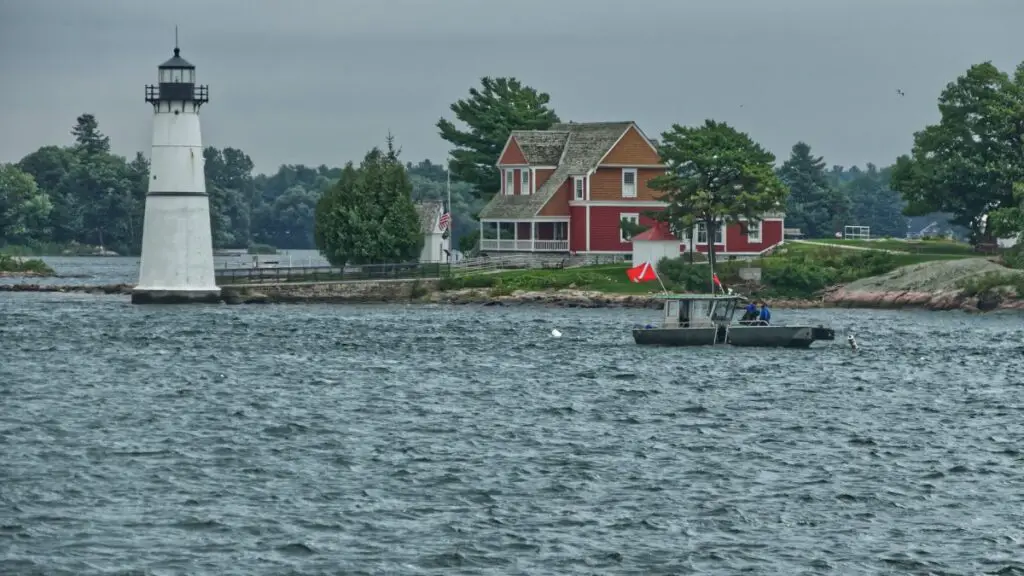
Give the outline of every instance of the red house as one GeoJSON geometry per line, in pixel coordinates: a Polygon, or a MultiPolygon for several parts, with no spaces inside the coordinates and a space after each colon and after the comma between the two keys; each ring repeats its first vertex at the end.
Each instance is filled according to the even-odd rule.
{"type": "MultiPolygon", "coordinates": [[[[663,208],[666,204],[655,199],[661,194],[650,189],[647,182],[666,170],[654,145],[634,122],[559,123],[544,131],[512,131],[496,164],[501,173],[501,188],[480,213],[482,252],[559,252],[587,254],[632,254],[631,242],[621,231],[620,220],[626,218],[648,227],[654,223],[643,214],[663,208]]],[[[739,224],[724,226],[715,232],[716,253],[728,256],[755,256],[783,243],[784,214],[772,212],[744,233],[739,224]]],[[[706,252],[706,233],[702,224],[694,228],[696,251],[706,252]]],[[[680,244],[680,251],[685,252],[691,244],[691,237],[685,237],[680,244]]]]}

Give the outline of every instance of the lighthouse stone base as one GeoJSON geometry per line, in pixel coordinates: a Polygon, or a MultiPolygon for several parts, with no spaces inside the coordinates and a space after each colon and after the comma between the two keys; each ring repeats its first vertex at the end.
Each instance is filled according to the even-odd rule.
{"type": "Polygon", "coordinates": [[[222,297],[219,289],[215,290],[166,290],[140,289],[136,288],[131,293],[131,304],[187,304],[218,303],[222,302],[222,297]]]}

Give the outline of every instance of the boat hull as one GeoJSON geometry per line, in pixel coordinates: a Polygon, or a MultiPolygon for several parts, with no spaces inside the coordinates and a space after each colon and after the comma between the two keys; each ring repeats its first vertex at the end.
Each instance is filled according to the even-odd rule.
{"type": "Polygon", "coordinates": [[[707,346],[724,343],[724,330],[714,327],[703,327],[699,328],[633,328],[633,336],[636,344],[647,345],[672,346],[707,346]]]}
{"type": "Polygon", "coordinates": [[[821,326],[731,326],[729,332],[728,343],[735,346],[764,347],[809,348],[815,341],[834,341],[834,330],[830,328],[821,326]]]}
{"type": "Polygon", "coordinates": [[[636,344],[645,345],[676,346],[706,346],[727,343],[731,345],[743,347],[808,348],[816,341],[834,341],[834,330],[823,326],[730,326],[726,336],[724,327],[678,328],[633,328],[633,336],[636,344]]]}

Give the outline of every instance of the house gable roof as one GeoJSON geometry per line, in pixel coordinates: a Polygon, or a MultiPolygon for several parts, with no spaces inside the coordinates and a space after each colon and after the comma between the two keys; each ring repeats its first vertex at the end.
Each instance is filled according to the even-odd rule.
{"type": "Polygon", "coordinates": [[[632,238],[632,242],[643,241],[670,241],[679,242],[679,239],[672,234],[667,224],[663,222],[657,222],[654,226],[632,238]]]}
{"type": "Polygon", "coordinates": [[[514,131],[513,135],[529,162],[538,165],[555,165],[556,169],[544,184],[532,195],[518,195],[508,196],[497,192],[479,214],[481,219],[532,219],[555,194],[569,176],[585,175],[596,168],[599,162],[634,123],[628,122],[570,123],[555,124],[547,131],[514,131]]]}
{"type": "Polygon", "coordinates": [[[443,206],[441,202],[437,201],[424,201],[416,204],[416,208],[419,218],[421,231],[425,234],[435,233],[437,231],[438,223],[443,210],[443,206]]]}
{"type": "Polygon", "coordinates": [[[529,163],[524,154],[521,147],[518,142],[518,138],[514,134],[509,136],[497,162],[497,166],[508,165],[520,165],[529,163]]]}

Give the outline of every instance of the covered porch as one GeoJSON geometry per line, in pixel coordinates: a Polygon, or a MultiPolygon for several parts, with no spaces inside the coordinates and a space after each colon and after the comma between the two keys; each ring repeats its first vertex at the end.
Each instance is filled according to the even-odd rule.
{"type": "Polygon", "coordinates": [[[559,219],[538,219],[511,221],[480,220],[480,247],[482,251],[537,252],[569,252],[569,218],[559,219]]]}

